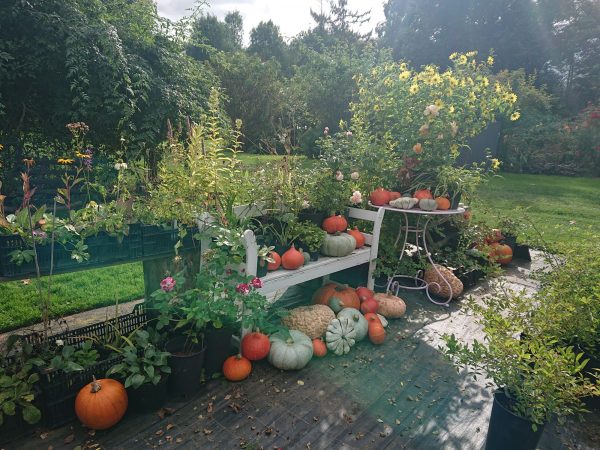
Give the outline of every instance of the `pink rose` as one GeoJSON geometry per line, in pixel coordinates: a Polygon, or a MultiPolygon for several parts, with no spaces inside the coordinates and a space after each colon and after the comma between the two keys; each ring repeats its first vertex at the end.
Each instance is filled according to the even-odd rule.
{"type": "Polygon", "coordinates": [[[165,292],[169,292],[173,290],[176,284],[176,280],[172,277],[166,277],[160,282],[160,286],[163,291],[165,292]]]}
{"type": "Polygon", "coordinates": [[[263,284],[260,278],[256,277],[253,279],[252,279],[250,283],[253,288],[257,289],[262,288],[263,284]]]}
{"type": "Polygon", "coordinates": [[[236,286],[236,291],[241,294],[246,295],[250,292],[250,287],[248,284],[244,283],[241,283],[236,286]]]}

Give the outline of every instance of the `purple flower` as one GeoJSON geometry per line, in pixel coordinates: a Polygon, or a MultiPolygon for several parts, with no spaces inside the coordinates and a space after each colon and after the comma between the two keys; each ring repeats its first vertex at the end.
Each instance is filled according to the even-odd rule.
{"type": "Polygon", "coordinates": [[[241,294],[246,295],[250,292],[250,287],[248,284],[244,283],[241,283],[236,286],[236,291],[241,294]]]}
{"type": "Polygon", "coordinates": [[[91,148],[87,148],[82,151],[83,156],[84,154],[85,156],[82,161],[83,161],[83,165],[88,171],[92,170],[93,164],[93,149],[91,148]]]}
{"type": "Polygon", "coordinates": [[[160,286],[163,291],[165,292],[169,292],[173,290],[176,284],[176,280],[172,277],[166,277],[160,282],[160,286]]]}
{"type": "Polygon", "coordinates": [[[263,284],[260,278],[256,277],[251,280],[251,286],[256,289],[262,288],[263,284]]]}
{"type": "Polygon", "coordinates": [[[36,238],[42,239],[46,239],[47,237],[47,233],[41,230],[33,230],[33,236],[36,238]]]}

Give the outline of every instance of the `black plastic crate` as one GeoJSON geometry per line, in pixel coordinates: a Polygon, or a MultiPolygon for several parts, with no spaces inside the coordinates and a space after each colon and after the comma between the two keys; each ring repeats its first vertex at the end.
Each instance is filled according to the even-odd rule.
{"type": "MultiPolygon", "coordinates": [[[[175,244],[180,240],[179,235],[179,231],[177,227],[173,225],[169,226],[145,225],[142,228],[143,257],[146,258],[175,255],[175,244]]],[[[186,236],[182,240],[182,247],[179,248],[179,252],[189,251],[194,249],[196,246],[193,236],[196,231],[196,227],[188,227],[186,236]]]]}
{"type": "MultiPolygon", "coordinates": [[[[88,260],[78,262],[71,257],[71,253],[58,243],[54,243],[54,273],[62,273],[86,269],[141,259],[143,257],[141,227],[137,226],[131,226],[129,234],[120,241],[115,237],[103,233],[85,238],[85,243],[88,247],[87,251],[90,256],[88,260]]],[[[35,262],[31,262],[18,265],[11,261],[10,253],[15,250],[23,250],[29,247],[20,236],[0,236],[0,276],[7,277],[17,277],[35,274],[35,262]]],[[[51,259],[51,244],[36,246],[41,275],[46,275],[50,273],[51,259]]]]}

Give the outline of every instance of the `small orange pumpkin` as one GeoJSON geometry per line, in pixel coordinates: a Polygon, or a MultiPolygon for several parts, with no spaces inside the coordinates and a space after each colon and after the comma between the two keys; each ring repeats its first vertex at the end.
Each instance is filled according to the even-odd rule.
{"type": "Polygon", "coordinates": [[[97,380],[93,376],[93,381],[82,388],[77,395],[75,402],[75,411],[78,418],[86,427],[95,430],[102,430],[107,429],[113,426],[121,420],[127,409],[128,403],[128,397],[125,387],[119,381],[111,379],[101,379],[97,380]]]}
{"type": "Polygon", "coordinates": [[[436,197],[435,200],[437,204],[437,209],[442,210],[447,210],[451,207],[450,202],[446,197],[443,197],[439,196],[441,197],[436,197]]]}
{"type": "Polygon", "coordinates": [[[374,293],[373,291],[365,287],[361,286],[360,286],[356,288],[356,292],[359,297],[359,299],[361,302],[369,298],[373,297],[374,293]]]}
{"type": "Polygon", "coordinates": [[[418,200],[425,199],[433,199],[433,195],[429,189],[421,189],[414,192],[414,198],[417,198],[418,200]]]}
{"type": "Polygon", "coordinates": [[[335,215],[328,217],[323,221],[322,225],[322,229],[326,231],[327,233],[332,234],[346,230],[348,223],[344,216],[338,215],[335,215]]]}
{"type": "Polygon", "coordinates": [[[348,228],[347,233],[354,237],[356,241],[356,248],[360,248],[364,246],[366,242],[364,235],[359,231],[357,227],[352,228],[354,229],[349,229],[348,228]]]}
{"type": "Polygon", "coordinates": [[[371,193],[369,197],[369,201],[376,206],[382,206],[390,202],[390,192],[380,187],[371,193]]]}
{"type": "Polygon", "coordinates": [[[390,201],[395,200],[402,197],[402,194],[400,192],[392,191],[390,193],[389,191],[390,201]]]}
{"type": "Polygon", "coordinates": [[[381,320],[377,314],[373,312],[369,312],[369,313],[364,314],[365,319],[370,323],[373,322],[378,323],[382,325],[381,320]]]}
{"type": "Polygon", "coordinates": [[[370,321],[368,331],[369,338],[372,343],[376,345],[382,345],[385,340],[385,335],[386,335],[384,327],[381,324],[374,321],[370,321]]]}
{"type": "Polygon", "coordinates": [[[512,260],[513,256],[513,252],[510,246],[503,244],[495,243],[492,244],[493,248],[493,253],[492,253],[494,260],[500,264],[504,265],[509,264],[512,260]]]}
{"type": "Polygon", "coordinates": [[[322,339],[314,339],[312,340],[313,348],[313,352],[314,356],[318,357],[322,357],[326,356],[327,352],[327,347],[325,343],[324,343],[322,339]]]}
{"type": "Polygon", "coordinates": [[[377,313],[378,307],[379,307],[379,303],[373,298],[369,298],[367,299],[361,303],[361,307],[360,309],[363,314],[372,313],[377,313]]]}
{"type": "Polygon", "coordinates": [[[273,263],[269,262],[267,266],[268,271],[273,271],[279,269],[279,266],[280,268],[282,262],[281,257],[277,252],[271,250],[270,255],[270,256],[274,261],[273,263]]]}
{"type": "Polygon", "coordinates": [[[244,336],[241,341],[241,352],[243,356],[250,360],[260,360],[267,357],[270,349],[270,341],[267,335],[259,332],[251,332],[244,336]]]}
{"type": "Polygon", "coordinates": [[[223,365],[223,374],[226,379],[230,381],[240,381],[246,379],[250,375],[252,368],[252,363],[248,359],[244,357],[240,354],[237,354],[226,359],[223,365]]]}
{"type": "Polygon", "coordinates": [[[282,265],[284,269],[291,270],[295,270],[299,268],[303,265],[305,261],[304,259],[304,255],[296,249],[294,245],[292,245],[289,250],[288,250],[281,256],[282,265]]]}

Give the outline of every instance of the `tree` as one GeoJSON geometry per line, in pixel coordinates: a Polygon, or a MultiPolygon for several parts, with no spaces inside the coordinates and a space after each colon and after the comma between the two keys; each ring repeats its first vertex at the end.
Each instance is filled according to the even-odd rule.
{"type": "Polygon", "coordinates": [[[281,66],[287,71],[289,64],[287,53],[287,47],[280,33],[279,27],[270,20],[266,22],[261,21],[256,27],[251,30],[250,39],[250,44],[248,48],[249,53],[257,55],[261,60],[266,61],[272,58],[278,61],[281,66]]]}
{"type": "Polygon", "coordinates": [[[241,37],[243,32],[241,15],[237,12],[233,12],[228,14],[223,22],[219,20],[216,16],[209,14],[203,14],[192,24],[192,32],[190,42],[187,51],[189,55],[199,60],[205,60],[209,58],[212,49],[227,52],[238,51],[241,47],[241,37]]]}
{"type": "Polygon", "coordinates": [[[243,19],[239,11],[230,12],[225,16],[224,21],[228,28],[231,35],[237,47],[237,48],[241,48],[243,44],[243,19]]]}

